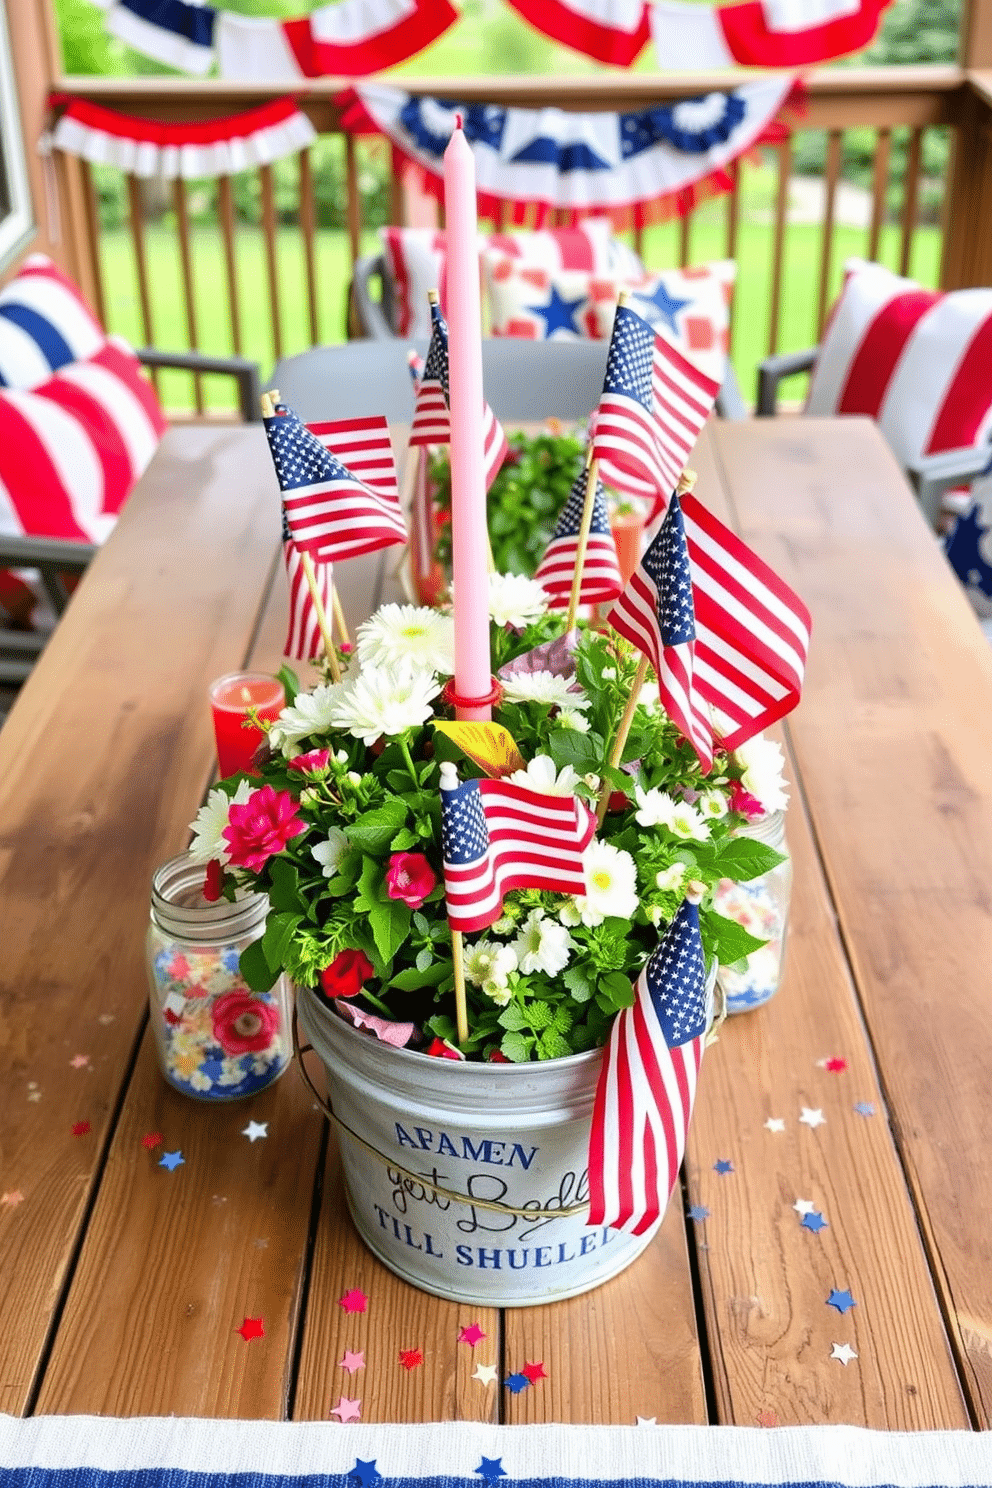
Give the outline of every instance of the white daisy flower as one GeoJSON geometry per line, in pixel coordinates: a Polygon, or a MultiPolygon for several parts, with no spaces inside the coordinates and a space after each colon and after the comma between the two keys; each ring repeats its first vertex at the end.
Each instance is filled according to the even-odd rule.
{"type": "Polygon", "coordinates": [[[583,734],[589,733],[591,725],[582,713],[576,710],[575,706],[568,706],[560,709],[557,719],[557,726],[583,734]]]}
{"type": "Polygon", "coordinates": [[[415,669],[408,663],[395,666],[368,666],[335,699],[332,724],[350,732],[368,747],[383,735],[392,737],[423,724],[433,713],[432,702],[442,688],[433,673],[415,669]]]}
{"type": "Polygon", "coordinates": [[[559,773],[550,756],[539,754],[529,761],[525,770],[514,771],[509,777],[510,781],[519,785],[540,793],[559,796],[573,795],[580,779],[571,765],[564,765],[559,773]]]}
{"type": "Polygon", "coordinates": [[[321,866],[324,878],[331,879],[336,874],[340,861],[348,847],[348,839],[344,831],[337,827],[331,827],[325,840],[312,847],[311,854],[321,866]]]}
{"type": "Polygon", "coordinates": [[[522,575],[489,573],[489,616],[498,626],[511,626],[520,630],[540,618],[547,611],[549,596],[540,583],[522,575]]]}
{"type": "Polygon", "coordinates": [[[431,608],[392,603],[383,605],[370,619],[357,628],[357,654],[363,665],[393,665],[407,661],[424,670],[450,675],[454,670],[454,621],[452,616],[431,608]]]}
{"type": "Polygon", "coordinates": [[[685,865],[681,863],[674,863],[667,868],[658,872],[655,878],[655,882],[658,889],[665,892],[675,892],[681,888],[685,877],[686,869],[685,865]]]}
{"type": "Polygon", "coordinates": [[[630,854],[606,842],[593,840],[585,850],[584,856],[587,890],[586,896],[577,896],[574,901],[584,925],[591,927],[599,925],[608,915],[630,920],[637,909],[639,901],[636,889],[636,866],[630,854]]]}
{"type": "Polygon", "coordinates": [[[517,955],[512,946],[481,941],[464,947],[464,968],[466,980],[486,990],[488,984],[501,989],[507,986],[509,974],[518,968],[517,955]]]}
{"type": "Polygon", "coordinates": [[[554,919],[547,918],[543,909],[537,909],[531,912],[513,943],[520,969],[526,975],[539,970],[553,976],[568,964],[574,943],[566,928],[554,919]]]}
{"type": "Polygon", "coordinates": [[[759,800],[767,813],[786,809],[789,799],[783,778],[784,760],[781,746],[759,734],[738,747],[733,757],[742,770],[741,781],[744,789],[759,800]]]}
{"type": "Polygon", "coordinates": [[[715,820],[727,815],[729,809],[726,796],[720,791],[712,790],[702,793],[698,803],[698,809],[704,818],[715,820]]]}
{"type": "Polygon", "coordinates": [[[581,915],[574,899],[569,898],[562,903],[558,910],[559,921],[566,927],[573,928],[582,923],[581,915]]]}
{"type": "Polygon", "coordinates": [[[584,693],[569,691],[573,684],[573,679],[548,671],[526,672],[500,679],[505,699],[510,702],[546,704],[549,708],[554,706],[571,710],[582,710],[590,707],[590,701],[584,693]]]}
{"type": "Polygon", "coordinates": [[[710,834],[709,825],[696,807],[684,801],[677,803],[669,826],[671,831],[680,838],[701,841],[709,840],[710,834]]]}
{"type": "Polygon", "coordinates": [[[653,788],[645,792],[640,786],[635,786],[635,797],[638,808],[635,814],[636,822],[645,827],[660,825],[670,827],[678,804],[672,796],[666,792],[653,788]]]}
{"type": "Polygon", "coordinates": [[[288,759],[298,752],[296,747],[300,741],[312,735],[320,735],[335,726],[335,713],[343,696],[347,695],[354,684],[350,679],[337,683],[319,685],[311,691],[299,693],[291,706],[283,710],[270,728],[268,739],[272,749],[280,749],[288,759]]]}
{"type": "Polygon", "coordinates": [[[210,791],[206,802],[200,809],[191,826],[193,836],[189,850],[190,861],[197,864],[206,864],[214,858],[226,865],[229,861],[228,845],[222,835],[229,822],[229,809],[231,804],[244,805],[256,787],[250,780],[241,780],[233,797],[229,798],[225,792],[216,787],[210,791]]]}

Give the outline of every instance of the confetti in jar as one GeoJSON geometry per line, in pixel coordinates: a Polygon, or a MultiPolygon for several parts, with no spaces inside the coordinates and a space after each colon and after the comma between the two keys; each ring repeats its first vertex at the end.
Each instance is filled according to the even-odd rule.
{"type": "Polygon", "coordinates": [[[290,991],[283,976],[268,993],[253,993],[238,971],[241,952],[263,934],[269,899],[254,892],[234,900],[209,902],[203,897],[204,868],[184,854],[161,866],[153,876],[147,950],[151,1019],[164,1078],[182,1093],[207,1100],[229,1100],[247,1096],[271,1083],[285,1070],[290,1056],[290,991]]]}
{"type": "Polygon", "coordinates": [[[718,976],[719,987],[725,998],[728,1013],[743,1012],[767,1002],[778,989],[782,975],[792,878],[792,867],[786,842],[784,813],[779,810],[739,829],[735,835],[752,837],[786,854],[785,861],[767,873],[744,884],[722,879],[714,892],[714,907],[718,913],[736,921],[751,934],[767,943],[747,956],[745,969],[741,971],[721,967],[718,976]]]}

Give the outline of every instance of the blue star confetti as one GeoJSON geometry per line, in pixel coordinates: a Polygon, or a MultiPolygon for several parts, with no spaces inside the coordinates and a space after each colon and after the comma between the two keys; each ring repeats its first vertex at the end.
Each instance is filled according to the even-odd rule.
{"type": "Polygon", "coordinates": [[[159,1161],[158,1165],[163,1167],[170,1171],[174,1171],[177,1167],[184,1164],[185,1160],[181,1151],[165,1152],[159,1161]]]}
{"type": "Polygon", "coordinates": [[[526,1388],[530,1383],[526,1375],[519,1373],[512,1373],[505,1379],[505,1384],[515,1395],[526,1388]]]}
{"type": "Polygon", "coordinates": [[[718,1159],[713,1165],[714,1171],[721,1175],[726,1175],[734,1172],[734,1167],[731,1161],[723,1159],[718,1159]]]}
{"type": "Polygon", "coordinates": [[[830,1295],[826,1301],[826,1305],[834,1307],[839,1313],[843,1314],[851,1308],[857,1305],[848,1289],[841,1290],[832,1289],[830,1295]]]}
{"type": "Polygon", "coordinates": [[[801,1226],[815,1233],[819,1233],[822,1229],[828,1227],[828,1223],[820,1212],[814,1211],[803,1216],[801,1222],[801,1226]]]}
{"type": "Polygon", "coordinates": [[[368,1461],[357,1459],[355,1466],[348,1475],[349,1479],[359,1484],[361,1488],[371,1488],[382,1480],[381,1475],[377,1469],[376,1460],[368,1461]]]}
{"type": "Polygon", "coordinates": [[[700,1222],[705,1220],[710,1217],[710,1211],[706,1206],[700,1205],[694,1205],[689,1208],[689,1216],[693,1221],[700,1222]]]}
{"type": "Polygon", "coordinates": [[[859,1101],[853,1106],[854,1111],[860,1115],[866,1117],[870,1117],[874,1115],[876,1110],[875,1106],[872,1102],[864,1101],[859,1101]]]}
{"type": "Polygon", "coordinates": [[[489,1459],[483,1456],[480,1465],[474,1472],[483,1476],[487,1482],[493,1482],[507,1475],[502,1466],[501,1458],[489,1459]]]}

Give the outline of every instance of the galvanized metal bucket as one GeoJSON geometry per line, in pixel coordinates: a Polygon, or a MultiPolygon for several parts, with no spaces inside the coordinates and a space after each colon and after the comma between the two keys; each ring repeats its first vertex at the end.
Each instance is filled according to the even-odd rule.
{"type": "Polygon", "coordinates": [[[395,1274],[429,1293],[480,1305],[527,1306],[567,1298],[600,1285],[628,1266],[650,1242],[658,1226],[636,1237],[588,1224],[587,1155],[593,1104],[603,1050],[530,1064],[484,1064],[436,1059],[388,1046],[346,1024],[305,988],[296,995],[299,1023],[326,1068],[330,1102],[340,1143],[349,1209],[362,1240],[395,1274]]]}

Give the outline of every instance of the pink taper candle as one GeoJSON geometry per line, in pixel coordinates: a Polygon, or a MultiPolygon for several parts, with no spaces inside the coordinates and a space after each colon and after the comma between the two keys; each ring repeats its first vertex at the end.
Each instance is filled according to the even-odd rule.
{"type": "MultiPolygon", "coordinates": [[[[455,693],[461,699],[486,698],[491,690],[491,663],[489,642],[487,513],[483,445],[483,387],[475,171],[474,158],[459,121],[444,155],[445,206],[447,230],[447,308],[448,316],[452,551],[455,633],[455,693]]],[[[460,721],[490,721],[491,705],[484,703],[478,706],[455,706],[460,721]]]]}

